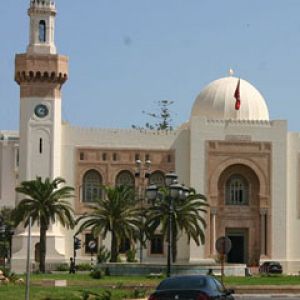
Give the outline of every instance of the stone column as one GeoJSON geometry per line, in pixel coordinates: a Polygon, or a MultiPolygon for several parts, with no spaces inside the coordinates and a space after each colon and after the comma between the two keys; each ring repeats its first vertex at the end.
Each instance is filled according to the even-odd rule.
{"type": "Polygon", "coordinates": [[[214,255],[216,254],[215,246],[216,238],[216,220],[217,208],[215,207],[211,207],[210,211],[211,215],[211,247],[211,254],[214,255]]]}

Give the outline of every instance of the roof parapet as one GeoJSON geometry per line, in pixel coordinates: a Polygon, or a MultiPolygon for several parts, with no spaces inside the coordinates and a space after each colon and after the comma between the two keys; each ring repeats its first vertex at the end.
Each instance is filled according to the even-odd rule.
{"type": "Polygon", "coordinates": [[[55,8],[55,2],[51,0],[31,0],[30,2],[30,6],[31,8],[35,7],[36,8],[41,8],[48,7],[56,9],[55,8]]]}

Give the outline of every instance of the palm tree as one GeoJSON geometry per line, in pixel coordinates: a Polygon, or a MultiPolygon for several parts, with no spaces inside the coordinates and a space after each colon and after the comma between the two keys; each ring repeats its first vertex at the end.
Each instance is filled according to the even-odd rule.
{"type": "Polygon", "coordinates": [[[38,177],[34,180],[24,181],[16,188],[17,192],[25,195],[25,198],[21,200],[15,209],[15,217],[16,225],[18,225],[22,222],[24,222],[24,227],[28,227],[31,217],[33,226],[36,223],[40,228],[40,259],[39,270],[43,273],[45,272],[46,250],[46,234],[49,226],[57,221],[63,226],[69,228],[74,228],[75,222],[73,215],[73,209],[70,202],[66,200],[73,197],[74,188],[69,186],[58,187],[61,184],[65,184],[65,179],[58,177],[51,181],[48,177],[43,181],[42,177],[38,177]]]}
{"type": "Polygon", "coordinates": [[[140,219],[140,211],[136,206],[137,201],[132,187],[124,185],[114,187],[104,186],[104,195],[93,204],[88,206],[90,208],[90,212],[83,215],[77,219],[77,223],[81,223],[78,232],[81,232],[86,229],[91,229],[92,234],[96,237],[100,235],[104,240],[109,231],[111,234],[111,255],[110,262],[116,262],[118,256],[120,243],[122,239],[127,238],[134,241],[138,238],[140,219]]]}
{"type": "Polygon", "coordinates": [[[172,201],[171,211],[170,208],[170,200],[168,188],[161,188],[159,193],[160,197],[153,202],[152,206],[148,209],[147,214],[146,225],[148,237],[151,238],[156,230],[159,228],[164,237],[168,240],[170,238],[173,246],[172,251],[173,262],[176,262],[177,250],[177,241],[181,232],[184,232],[187,236],[189,243],[192,238],[198,245],[205,243],[205,234],[206,222],[202,214],[207,213],[206,208],[208,205],[206,202],[206,198],[204,195],[196,193],[194,189],[190,189],[189,195],[184,199],[177,198],[172,201]],[[169,233],[170,218],[171,218],[172,230],[172,237],[168,237],[169,233]]]}

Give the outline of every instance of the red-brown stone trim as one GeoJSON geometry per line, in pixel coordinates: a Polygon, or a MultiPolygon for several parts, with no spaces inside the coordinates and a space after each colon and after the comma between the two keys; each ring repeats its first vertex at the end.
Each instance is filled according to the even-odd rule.
{"type": "Polygon", "coordinates": [[[29,83],[33,84],[37,82],[42,83],[54,83],[62,85],[68,78],[68,57],[59,55],[39,55],[21,54],[17,54],[15,58],[15,80],[18,84],[29,83]]]}
{"type": "MultiPolygon", "coordinates": [[[[151,172],[159,171],[166,173],[175,170],[175,151],[171,149],[169,150],[143,150],[139,149],[113,148],[103,148],[81,147],[76,148],[76,165],[75,188],[76,192],[75,207],[75,214],[82,214],[88,211],[86,204],[80,201],[81,187],[84,175],[87,171],[93,169],[98,171],[101,175],[103,180],[103,184],[114,186],[115,184],[116,177],[121,171],[126,170],[130,172],[134,175],[136,170],[135,155],[138,154],[140,158],[144,163],[147,154],[150,156],[151,164],[151,172]],[[102,154],[106,152],[107,158],[104,162],[102,159],[102,154]],[[117,160],[113,161],[113,154],[117,153],[117,160]],[[171,162],[168,162],[168,155],[172,156],[171,162]],[[83,159],[80,159],[80,153],[83,153],[83,159]]],[[[144,189],[147,182],[142,175],[139,180],[136,180],[136,185],[144,189]]]]}
{"type": "MultiPolygon", "coordinates": [[[[272,152],[272,145],[267,142],[235,141],[207,141],[206,146],[206,167],[207,195],[209,203],[212,207],[216,208],[216,218],[215,239],[225,234],[225,229],[235,228],[248,230],[249,234],[248,248],[249,262],[251,262],[252,258],[256,258],[260,243],[260,209],[265,208],[268,212],[268,221],[267,254],[271,256],[271,213],[270,215],[272,203],[271,204],[272,152]],[[237,206],[225,205],[224,200],[224,185],[226,181],[235,171],[245,177],[250,183],[253,194],[250,195],[252,202],[246,206],[237,206]]],[[[207,218],[208,223],[207,234],[207,240],[205,248],[206,255],[210,256],[214,246],[211,242],[211,218],[207,218]]]]}

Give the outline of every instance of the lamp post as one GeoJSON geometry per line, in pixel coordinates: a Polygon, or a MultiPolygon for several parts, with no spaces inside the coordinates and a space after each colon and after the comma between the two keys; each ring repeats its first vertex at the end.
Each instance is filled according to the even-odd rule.
{"type": "MultiPolygon", "coordinates": [[[[139,179],[138,186],[138,199],[140,202],[142,208],[143,203],[142,200],[142,189],[146,186],[145,182],[147,178],[148,179],[151,173],[151,162],[148,158],[144,163],[139,159],[137,159],[135,163],[136,163],[136,168],[135,177],[139,179]]],[[[140,230],[140,236],[139,238],[140,242],[139,255],[140,257],[139,260],[141,264],[143,260],[143,249],[144,231],[143,224],[140,230]]],[[[141,216],[142,225],[143,223],[143,216],[141,216]]]]}
{"type": "MultiPolygon", "coordinates": [[[[173,230],[172,230],[174,214],[174,201],[177,199],[185,199],[189,192],[189,188],[177,183],[177,175],[174,173],[169,173],[165,175],[165,184],[167,188],[168,192],[166,196],[168,203],[168,218],[167,249],[167,277],[171,276],[172,252],[173,242],[174,244],[173,237],[173,230]]],[[[146,198],[153,202],[158,198],[159,194],[159,188],[155,185],[150,185],[146,190],[146,198]]]]}

